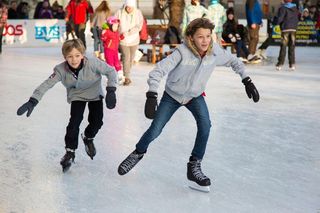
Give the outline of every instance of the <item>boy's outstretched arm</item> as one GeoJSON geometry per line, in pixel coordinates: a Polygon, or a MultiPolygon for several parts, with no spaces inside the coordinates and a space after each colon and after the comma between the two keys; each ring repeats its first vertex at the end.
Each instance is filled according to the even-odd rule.
{"type": "Polygon", "coordinates": [[[28,101],[18,108],[17,113],[17,115],[21,116],[22,115],[26,112],[27,112],[26,116],[29,117],[31,114],[34,108],[38,103],[46,92],[51,88],[58,82],[61,81],[61,76],[59,72],[54,67],[54,72],[52,73],[48,79],[47,79],[37,87],[34,91],[32,95],[28,101]]]}
{"type": "Polygon", "coordinates": [[[247,94],[250,99],[252,98],[254,102],[258,102],[260,97],[258,91],[252,81],[250,77],[246,74],[245,70],[245,66],[242,61],[232,54],[226,50],[222,49],[220,46],[216,45],[214,47],[214,53],[217,57],[217,66],[231,66],[232,70],[241,76],[242,80],[242,82],[245,86],[245,89],[247,94]]]}

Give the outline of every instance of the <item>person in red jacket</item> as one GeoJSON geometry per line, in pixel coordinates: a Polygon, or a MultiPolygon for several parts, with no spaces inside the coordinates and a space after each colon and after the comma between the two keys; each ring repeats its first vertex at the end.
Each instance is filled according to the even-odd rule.
{"type": "Polygon", "coordinates": [[[72,19],[74,24],[74,28],[76,35],[83,43],[86,47],[85,34],[86,23],[88,19],[87,15],[89,14],[93,14],[93,9],[90,3],[86,0],[70,0],[66,8],[67,13],[66,16],[65,21],[68,22],[70,18],[72,19]]]}
{"type": "Polygon", "coordinates": [[[121,70],[122,68],[119,58],[119,53],[118,51],[120,40],[123,40],[124,36],[121,34],[120,36],[119,30],[118,32],[120,20],[116,17],[114,16],[110,16],[107,20],[107,29],[105,29],[102,33],[101,40],[103,41],[105,58],[108,65],[113,66],[116,70],[118,72],[119,82],[120,84],[124,80],[123,73],[121,70]]]}
{"type": "Polygon", "coordinates": [[[0,55],[2,52],[2,42],[3,32],[5,27],[7,23],[8,14],[8,10],[6,6],[5,2],[1,2],[0,0],[0,55]]]}

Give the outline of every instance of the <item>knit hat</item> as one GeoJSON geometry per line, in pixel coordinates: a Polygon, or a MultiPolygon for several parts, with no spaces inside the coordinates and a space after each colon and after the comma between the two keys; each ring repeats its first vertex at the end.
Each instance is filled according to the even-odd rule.
{"type": "Polygon", "coordinates": [[[136,5],[136,0],[125,0],[124,6],[125,4],[125,6],[134,7],[135,8],[137,4],[136,5]]]}
{"type": "Polygon", "coordinates": [[[219,0],[210,0],[210,4],[213,5],[219,3],[219,0]]]}
{"type": "Polygon", "coordinates": [[[111,25],[116,23],[120,23],[120,20],[115,16],[111,16],[107,18],[107,23],[111,25]]]}

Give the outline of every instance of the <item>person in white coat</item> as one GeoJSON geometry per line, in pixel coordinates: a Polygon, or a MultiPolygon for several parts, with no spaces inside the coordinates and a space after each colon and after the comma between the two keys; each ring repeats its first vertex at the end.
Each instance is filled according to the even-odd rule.
{"type": "Polygon", "coordinates": [[[136,0],[125,0],[123,7],[116,12],[115,15],[120,21],[120,25],[119,32],[125,37],[120,43],[120,50],[122,55],[123,71],[125,78],[123,85],[127,86],[127,85],[131,84],[130,71],[133,64],[133,60],[137,49],[140,42],[140,38],[139,33],[142,30],[143,16],[141,12],[137,7],[136,0]]]}

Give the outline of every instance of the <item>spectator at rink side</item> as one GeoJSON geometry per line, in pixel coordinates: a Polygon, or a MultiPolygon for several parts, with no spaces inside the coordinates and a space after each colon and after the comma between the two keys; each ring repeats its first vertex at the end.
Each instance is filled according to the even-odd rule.
{"type": "MultiPolygon", "coordinates": [[[[226,12],[227,16],[227,21],[224,23],[222,37],[225,42],[231,43],[235,44],[237,56],[239,58],[244,62],[248,62],[247,58],[249,54],[249,52],[246,46],[245,41],[245,35],[243,30],[242,31],[242,32],[238,29],[239,27],[237,19],[235,17],[233,8],[229,8],[226,12]]],[[[244,25],[241,25],[242,29],[244,29],[244,25]]]]}
{"type": "Polygon", "coordinates": [[[259,40],[259,35],[260,25],[262,25],[262,13],[261,9],[260,4],[257,0],[246,0],[246,3],[245,7],[247,23],[248,27],[249,37],[249,53],[248,60],[252,63],[257,63],[261,62],[261,58],[259,56],[255,55],[257,47],[259,40]]]}
{"type": "Polygon", "coordinates": [[[219,0],[210,0],[210,4],[208,8],[208,19],[212,21],[215,26],[214,30],[213,31],[213,41],[219,43],[220,43],[221,38],[223,29],[223,25],[226,21],[227,17],[226,16],[226,10],[219,2],[219,0]]]}
{"type": "Polygon", "coordinates": [[[54,18],[59,19],[64,19],[65,17],[65,12],[63,8],[63,6],[59,5],[57,8],[57,9],[54,14],[54,16],[53,14],[54,18]]]}
{"type": "Polygon", "coordinates": [[[183,16],[183,18],[181,26],[182,34],[184,34],[186,28],[189,23],[193,20],[197,18],[207,17],[208,11],[205,7],[200,4],[200,0],[191,0],[191,4],[187,5],[184,9],[183,16]]]}
{"type": "Polygon", "coordinates": [[[116,12],[115,15],[120,21],[120,28],[119,33],[124,35],[124,39],[120,41],[120,45],[121,55],[123,66],[123,73],[125,77],[124,86],[131,85],[132,81],[130,77],[130,71],[133,64],[134,57],[140,41],[140,37],[139,32],[141,31],[143,22],[143,16],[141,11],[137,7],[136,0],[125,0],[123,7],[116,12]]]}
{"type": "Polygon", "coordinates": [[[53,15],[52,9],[51,9],[49,1],[44,1],[40,10],[39,14],[39,18],[42,19],[50,19],[54,18],[53,15]]]}
{"type": "Polygon", "coordinates": [[[8,13],[8,11],[7,6],[5,2],[0,1],[0,56],[2,53],[2,40],[4,28],[7,23],[8,13]]]}
{"type": "Polygon", "coordinates": [[[85,31],[86,27],[86,23],[88,19],[88,15],[93,14],[93,11],[89,4],[87,0],[70,0],[66,8],[67,13],[65,19],[67,23],[71,18],[74,25],[74,30],[77,37],[82,41],[86,48],[85,31]]]}
{"type": "Polygon", "coordinates": [[[94,43],[94,52],[96,57],[101,59],[105,61],[105,57],[103,43],[101,39],[102,29],[103,24],[106,23],[107,18],[111,15],[111,11],[108,2],[105,0],[103,0],[95,10],[94,15],[93,13],[93,18],[91,22],[91,30],[93,35],[94,43]]]}
{"type": "Polygon", "coordinates": [[[300,21],[312,21],[312,19],[309,12],[308,8],[305,8],[303,11],[302,15],[301,13],[300,21]]]}
{"type": "Polygon", "coordinates": [[[49,0],[45,0],[38,2],[35,9],[34,15],[34,19],[40,19],[40,11],[42,7],[43,2],[48,1],[49,3],[49,0]]]}
{"type": "Polygon", "coordinates": [[[280,7],[277,15],[278,19],[277,20],[277,24],[280,25],[281,33],[281,44],[279,54],[278,61],[276,65],[276,69],[279,71],[281,70],[285,60],[287,46],[288,46],[288,50],[289,68],[292,72],[293,71],[295,70],[295,49],[296,31],[298,24],[299,21],[298,16],[298,10],[295,4],[292,3],[292,0],[284,0],[285,4],[284,4],[280,7]]]}
{"type": "Polygon", "coordinates": [[[26,2],[20,2],[17,8],[18,19],[29,19],[29,4],[26,2]]]}
{"type": "Polygon", "coordinates": [[[17,4],[18,6],[17,1],[11,1],[10,4],[10,6],[8,10],[8,19],[18,19],[17,6],[17,4]]]}

